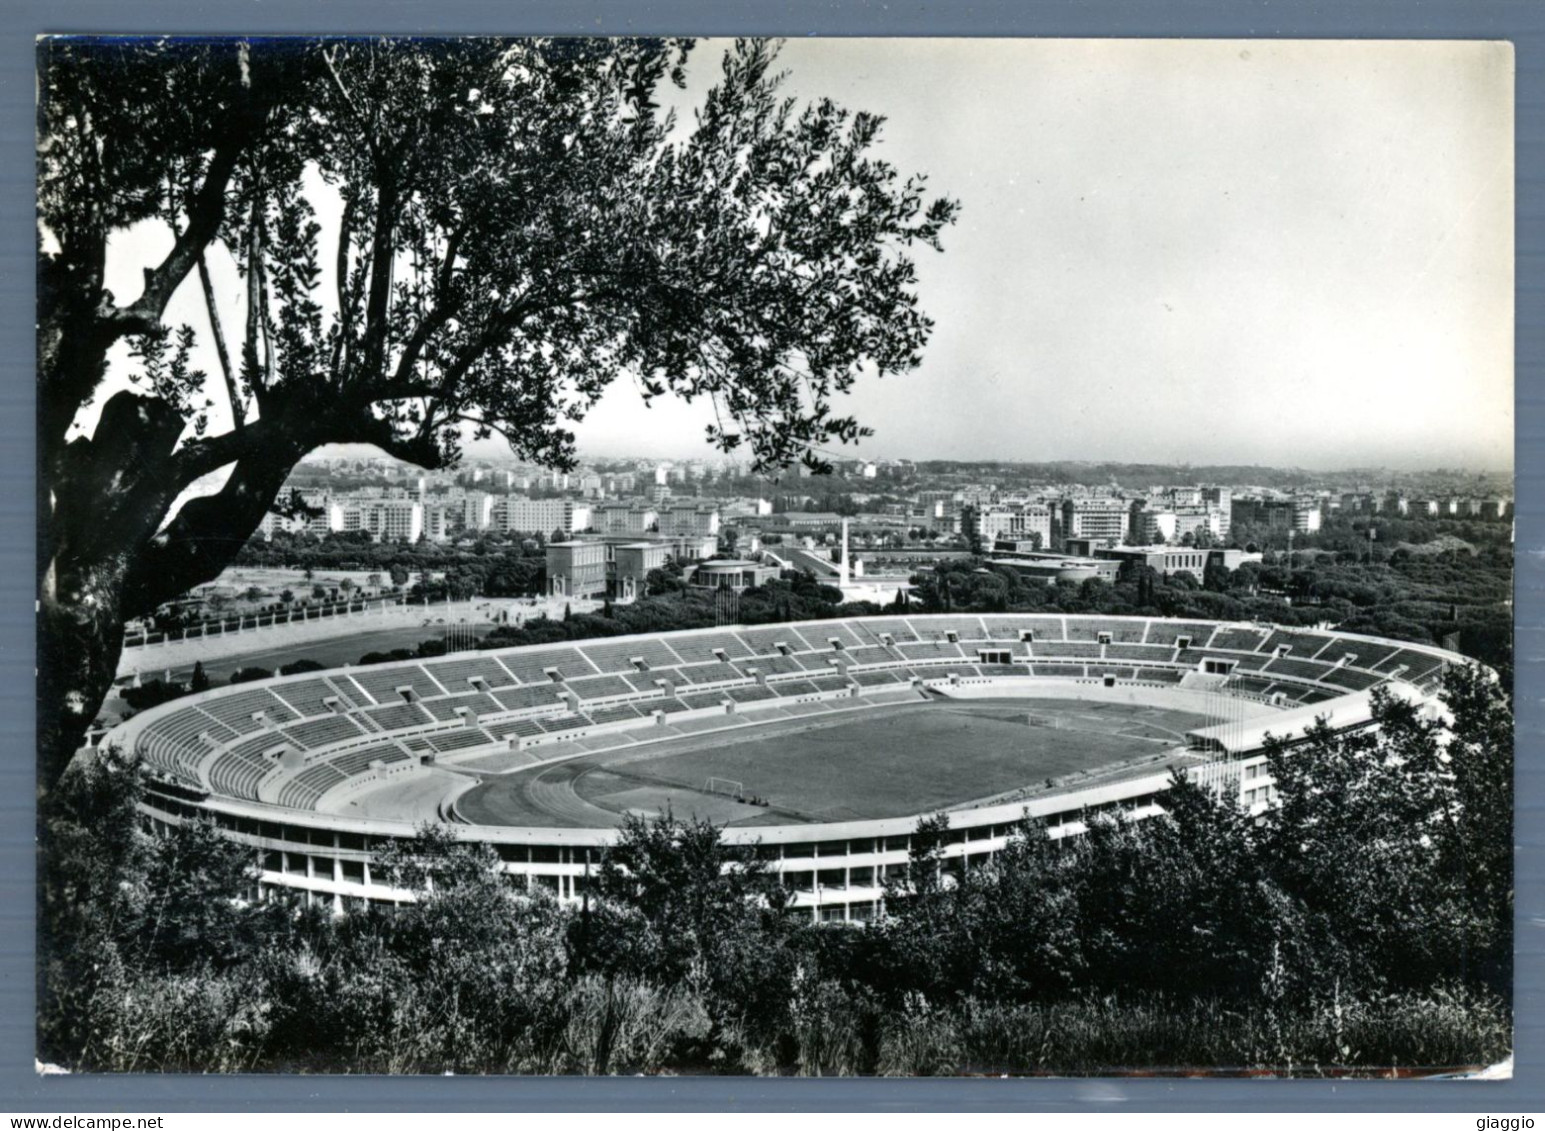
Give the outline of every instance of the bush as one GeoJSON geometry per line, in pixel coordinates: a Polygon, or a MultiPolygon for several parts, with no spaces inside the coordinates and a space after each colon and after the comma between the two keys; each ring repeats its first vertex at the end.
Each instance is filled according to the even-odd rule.
{"type": "Polygon", "coordinates": [[[145,682],[138,687],[126,687],[121,690],[120,695],[127,704],[137,712],[174,700],[188,694],[188,686],[177,683],[169,683],[159,679],[145,682]]]}
{"type": "Polygon", "coordinates": [[[317,661],[309,659],[301,659],[278,667],[278,675],[285,676],[327,670],[327,666],[317,661]]]}

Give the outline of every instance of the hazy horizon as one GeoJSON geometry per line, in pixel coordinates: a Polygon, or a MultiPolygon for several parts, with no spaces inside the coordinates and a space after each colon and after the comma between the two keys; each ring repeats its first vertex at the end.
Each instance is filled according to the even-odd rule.
{"type": "MultiPolygon", "coordinates": [[[[915,456],[904,453],[865,455],[852,448],[834,453],[840,458],[919,462],[1030,464],[1142,465],[1172,467],[1179,470],[1229,466],[1272,471],[1298,471],[1324,475],[1362,473],[1416,474],[1444,472],[1490,476],[1513,476],[1512,466],[1485,466],[1477,463],[1412,465],[1348,462],[1322,466],[1213,459],[1183,459],[1148,460],[1132,458],[1077,456],[1039,458],[1023,455],[915,456]]],[[[641,461],[671,464],[744,458],[708,449],[659,454],[622,450],[606,452],[580,447],[579,462],[610,461],[641,461]]],[[[380,450],[368,445],[328,445],[307,455],[308,461],[386,457],[380,450]]],[[[469,444],[462,462],[506,460],[537,466],[529,461],[517,461],[505,446],[497,441],[469,444]]],[[[784,478],[797,474],[791,467],[784,478]]]]}

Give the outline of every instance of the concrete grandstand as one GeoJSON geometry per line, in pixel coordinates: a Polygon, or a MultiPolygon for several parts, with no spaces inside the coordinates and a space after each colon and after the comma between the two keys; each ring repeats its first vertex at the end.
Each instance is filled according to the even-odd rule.
{"type": "Polygon", "coordinates": [[[1270,625],[1068,615],[989,614],[878,617],[688,631],[482,652],[284,677],[200,693],[142,713],[106,736],[138,757],[151,782],[143,809],[155,828],[205,816],[257,854],[261,887],[288,887],[334,903],[407,898],[371,874],[371,854],[429,820],[449,824],[462,839],[492,844],[513,881],[572,899],[625,815],[666,811],[713,820],[731,843],[754,845],[813,916],[862,920],[878,913],[885,879],[903,865],[918,815],[939,810],[950,814],[949,866],[963,869],[999,849],[1025,815],[1044,820],[1054,838],[1081,832],[1093,812],[1156,813],[1176,767],[1261,809],[1273,799],[1261,747],[1267,733],[1292,738],[1323,717],[1338,729],[1368,724],[1373,689],[1432,702],[1445,667],[1466,659],[1430,646],[1270,625]]]}

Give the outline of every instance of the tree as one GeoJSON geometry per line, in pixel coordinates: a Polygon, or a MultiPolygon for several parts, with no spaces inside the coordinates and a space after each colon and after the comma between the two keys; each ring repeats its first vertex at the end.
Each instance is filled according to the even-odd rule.
{"type": "Polygon", "coordinates": [[[782,96],[773,45],[738,41],[688,132],[658,110],[657,88],[683,79],[689,44],[655,40],[371,40],[56,40],[41,49],[39,88],[39,726],[45,788],[79,744],[115,673],[124,622],[217,575],[256,529],[297,461],[323,443],[365,443],[428,469],[455,463],[465,434],[503,437],[516,455],[566,469],[575,463],[570,419],[582,415],[620,371],[637,375],[646,396],[703,396],[721,410],[709,438],[725,450],[748,449],[759,469],[784,465],[831,441],[856,441],[866,430],[831,407],[863,371],[886,375],[915,368],[932,325],[916,304],[911,245],[937,246],[957,207],[870,154],[883,120],[822,100],[802,110],[782,96]],[[104,284],[108,250],[130,227],[164,231],[171,249],[147,269],[141,293],[119,300],[104,284]],[[164,322],[172,296],[196,274],[206,299],[215,377],[196,365],[197,330],[164,322]],[[245,323],[227,335],[214,296],[216,265],[245,282],[245,323]],[[120,342],[132,349],[131,388],[113,389],[107,357],[120,342]],[[191,482],[228,468],[216,493],[173,507],[191,482]],[[90,436],[71,432],[79,413],[99,397],[102,415],[90,436]],[[302,186],[322,182],[337,196],[337,209],[321,208],[302,186]]]}
{"type": "Polygon", "coordinates": [[[979,508],[975,506],[962,507],[960,521],[962,530],[965,535],[970,553],[977,558],[983,556],[984,550],[984,544],[981,532],[981,513],[979,508]]]}
{"type": "Polygon", "coordinates": [[[211,681],[203,666],[201,661],[196,661],[190,677],[188,688],[190,693],[197,693],[210,689],[211,681]]]}
{"type": "Polygon", "coordinates": [[[327,666],[318,661],[305,658],[279,666],[278,675],[291,675],[326,670],[327,666]]]}
{"type": "Polygon", "coordinates": [[[632,973],[668,983],[688,978],[701,979],[722,1012],[739,1014],[754,1025],[786,992],[793,957],[781,948],[792,925],[787,912],[792,898],[753,850],[724,845],[719,828],[706,821],[682,821],[668,814],[652,822],[631,813],[622,821],[616,843],[602,852],[595,875],[596,915],[592,922],[577,924],[570,938],[580,966],[613,974],[632,973]]]}
{"type": "Polygon", "coordinates": [[[672,559],[668,559],[664,567],[649,570],[645,577],[645,596],[659,596],[683,591],[687,587],[682,578],[682,568],[672,559]]]}
{"type": "Polygon", "coordinates": [[[1230,573],[1221,560],[1215,559],[1210,556],[1204,568],[1203,585],[1205,589],[1215,592],[1226,592],[1230,587],[1230,573]]]}
{"type": "Polygon", "coordinates": [[[1448,674],[1442,695],[1454,717],[1451,726],[1424,717],[1417,706],[1378,690],[1374,696],[1375,729],[1338,733],[1319,725],[1299,746],[1267,741],[1268,762],[1281,799],[1266,828],[1268,854],[1283,889],[1302,903],[1310,930],[1326,940],[1316,947],[1329,966],[1324,972],[1354,983],[1424,985],[1440,978],[1485,978],[1504,993],[1511,948],[1512,884],[1511,873],[1512,721],[1505,697],[1487,674],[1461,671],[1448,674]]]}
{"type": "Polygon", "coordinates": [[[1453,668],[1445,676],[1442,698],[1452,717],[1443,754],[1451,778],[1452,804],[1443,807],[1444,820],[1437,838],[1449,873],[1455,877],[1469,920],[1475,927],[1461,951],[1467,973],[1487,982],[1496,993],[1508,995],[1512,986],[1514,857],[1513,821],[1514,717],[1504,685],[1477,666],[1453,668]]]}

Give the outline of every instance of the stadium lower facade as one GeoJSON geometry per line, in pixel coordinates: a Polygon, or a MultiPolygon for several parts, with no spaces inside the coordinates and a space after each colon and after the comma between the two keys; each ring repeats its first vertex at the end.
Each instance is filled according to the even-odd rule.
{"type": "Polygon", "coordinates": [[[752,846],[814,918],[859,921],[879,913],[885,880],[905,866],[919,815],[943,810],[950,821],[947,868],[966,869],[992,857],[1026,816],[1043,820],[1053,838],[1078,834],[1096,813],[1158,814],[1175,768],[1260,810],[1274,799],[1262,746],[1268,734],[1291,740],[1321,718],[1337,729],[1368,726],[1376,688],[1436,709],[1444,668],[1469,660],[1433,647],[1325,631],[1173,619],[1000,614],[895,616],[696,630],[491,651],[295,675],[202,692],[141,713],[105,736],[137,758],[149,782],[141,810],[155,831],[203,817],[254,852],[260,891],[285,888],[336,906],[411,898],[373,872],[372,858],[393,839],[413,837],[427,820],[494,849],[512,883],[575,900],[625,816],[670,811],[722,823],[726,842],[752,846]]]}

